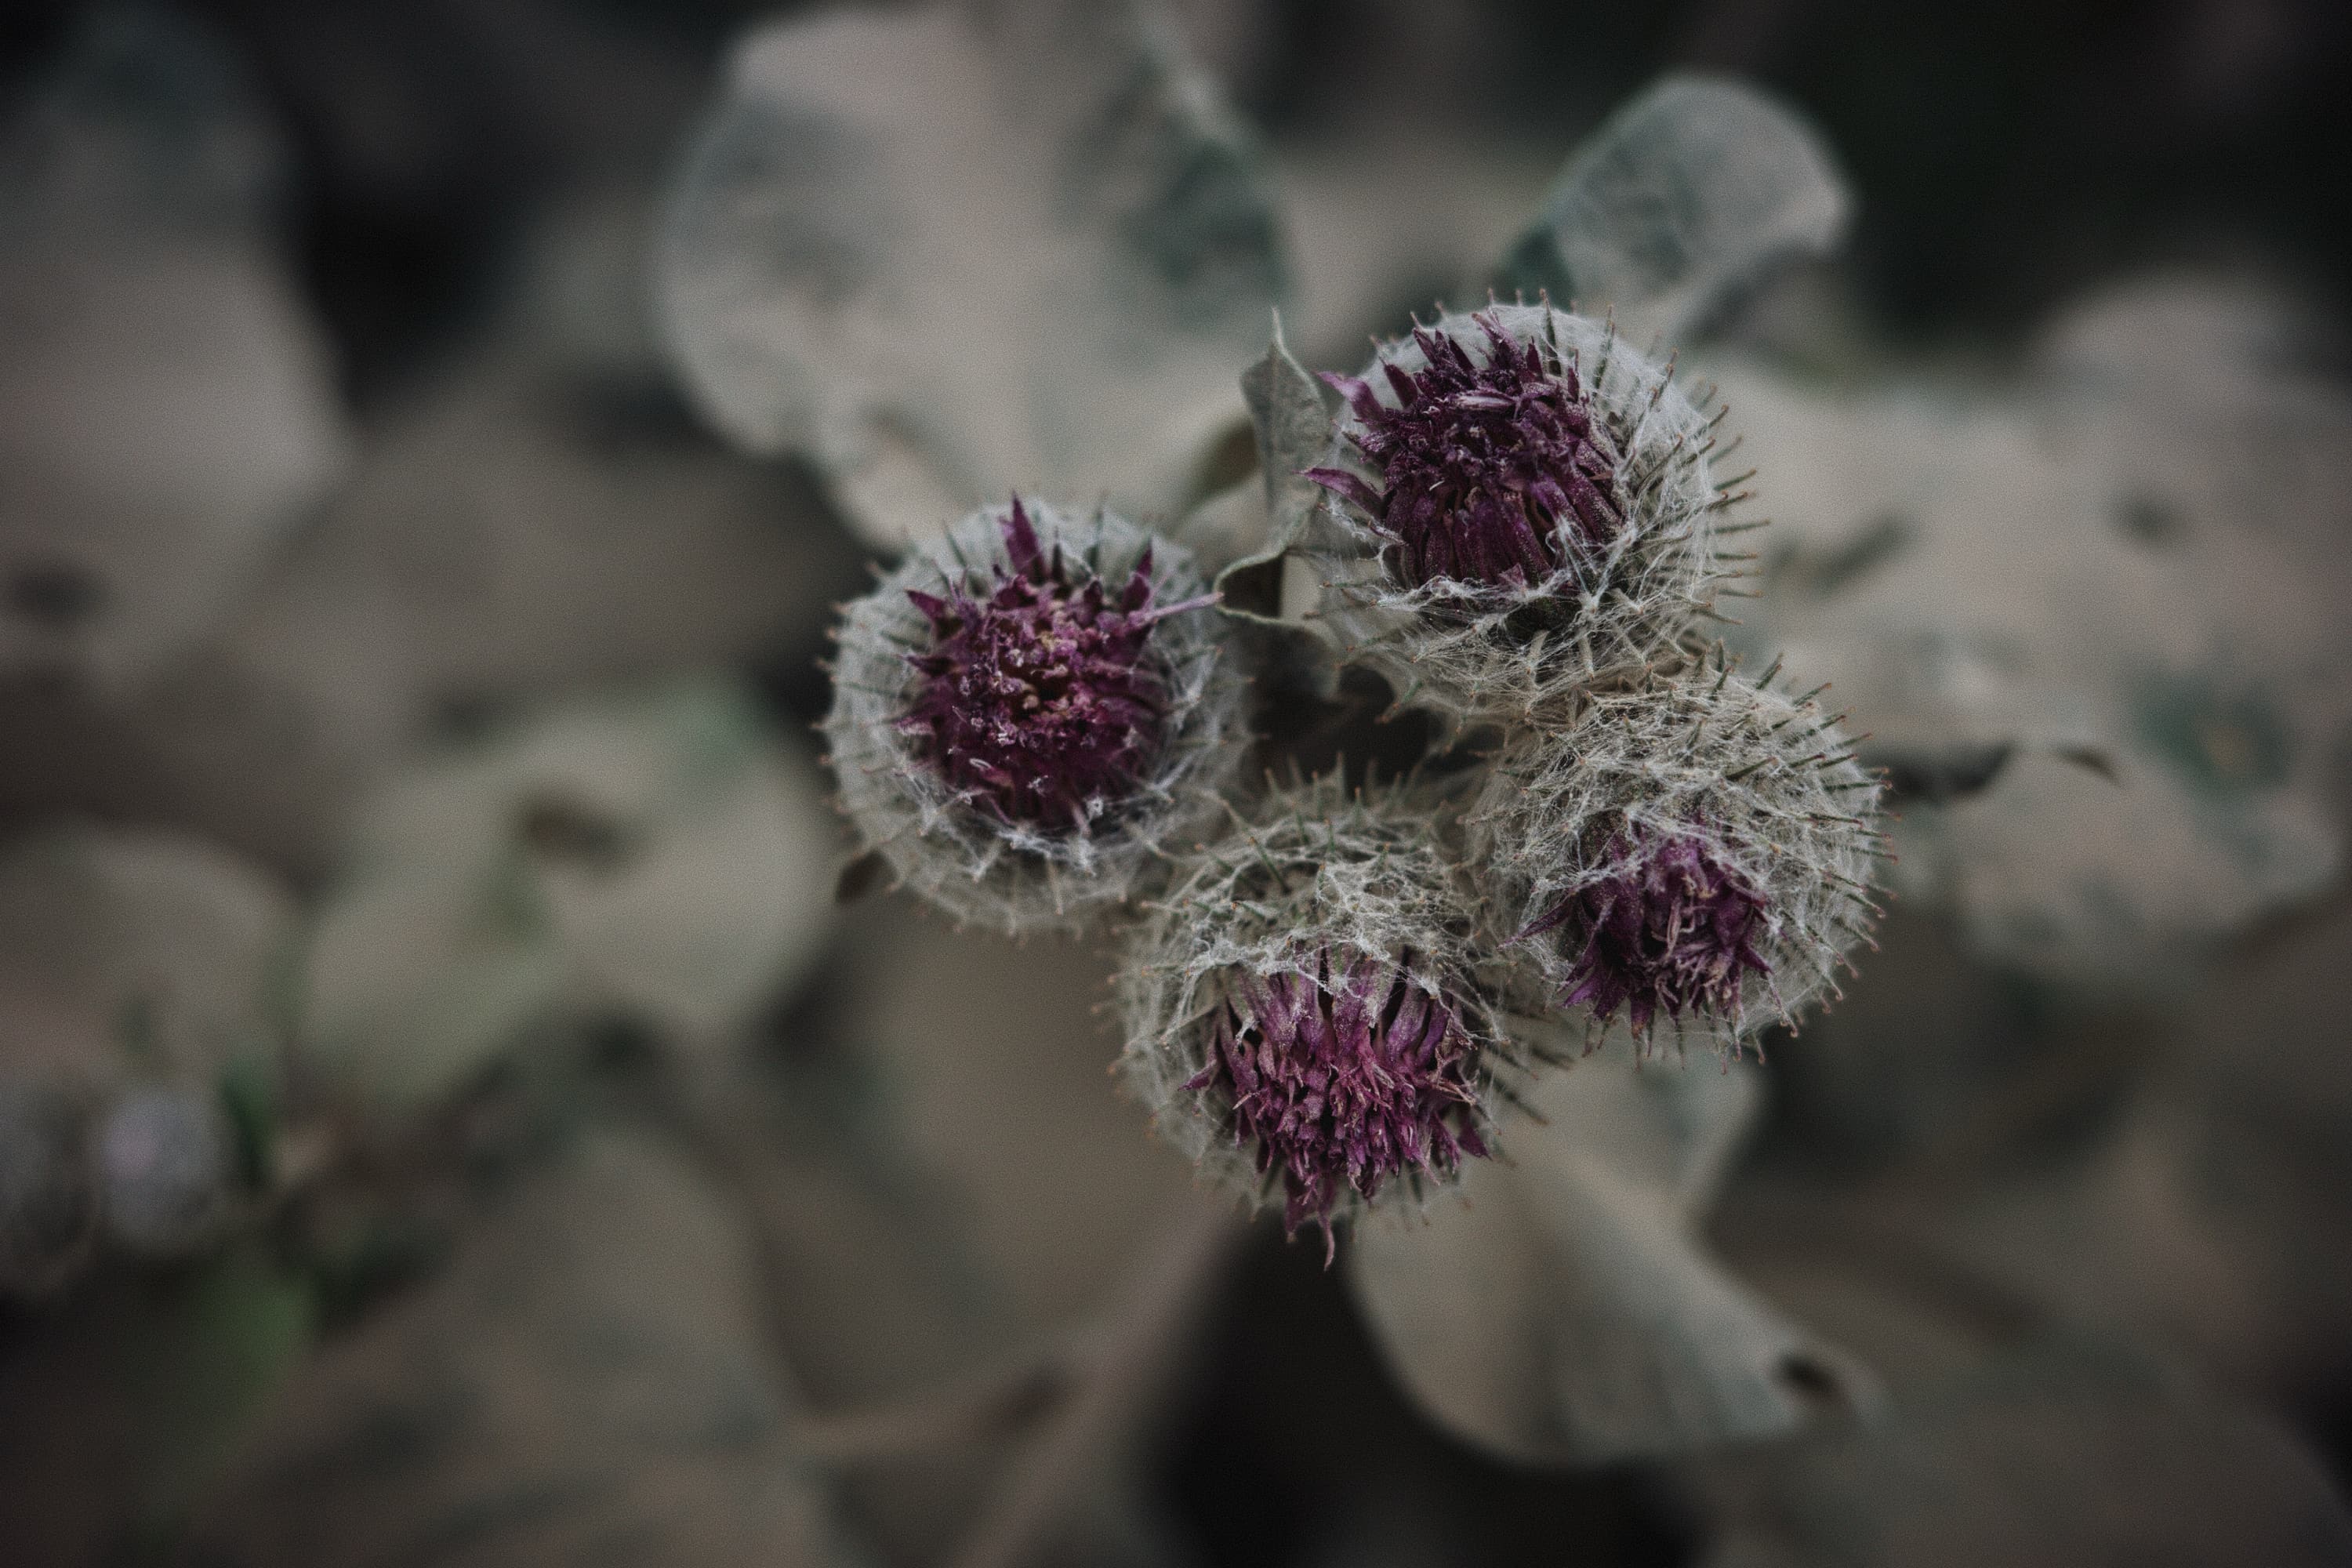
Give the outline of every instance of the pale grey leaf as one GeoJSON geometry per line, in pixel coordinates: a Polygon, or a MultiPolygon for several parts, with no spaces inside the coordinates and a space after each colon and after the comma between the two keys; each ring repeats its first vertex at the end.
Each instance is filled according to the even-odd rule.
{"type": "Polygon", "coordinates": [[[268,227],[265,200],[282,152],[231,60],[201,29],[136,12],[92,12],[52,69],[0,125],[0,298],[13,302],[0,321],[0,668],[62,668],[116,689],[145,680],[206,630],[268,561],[273,545],[321,498],[341,471],[350,447],[324,336],[302,302],[268,227]]]}
{"type": "Polygon", "coordinates": [[[1189,66],[1150,5],[1033,2],[825,15],[770,26],[739,47],[723,91],[678,171],[656,273],[665,331],[693,395],[721,430],[754,451],[811,454],[867,542],[894,549],[1019,486],[1077,503],[1106,495],[1127,510],[1168,512],[1197,501],[1202,464],[1234,418],[1230,366],[1246,353],[1278,286],[1282,264],[1274,217],[1247,140],[1189,66]]]}
{"type": "Polygon", "coordinates": [[[1696,76],[1670,76],[1617,111],[1575,153],[1545,202],[1541,216],[1506,261],[1505,285],[1532,292],[1538,287],[1593,315],[1611,310],[1629,342],[1677,341],[1766,270],[1793,258],[1827,254],[1843,237],[1851,204],[1843,180],[1819,134],[1791,109],[1761,92],[1732,81],[1696,76]]]}
{"type": "Polygon", "coordinates": [[[1758,664],[1780,655],[1808,683],[1827,679],[1872,760],[1897,765],[1913,792],[1896,828],[1896,882],[1906,894],[1955,908],[1978,951],[2046,974],[2107,977],[2167,961],[2329,886],[2344,864],[2343,828],[2326,797],[2326,762],[2348,721],[2342,641],[2324,634],[2347,584],[2332,546],[2352,405],[2336,388],[2254,371],[2264,338],[2231,302],[2130,290],[2117,306],[2085,303],[2053,331],[2053,371],[1970,391],[1898,383],[1826,394],[1748,367],[1725,367],[1719,380],[1776,524],[1762,539],[1769,589],[1731,635],[1758,664]],[[2172,319],[2207,351],[2183,360],[2158,340],[2172,319]]]}
{"type": "Polygon", "coordinates": [[[1876,1419],[1816,1432],[1786,1447],[1716,1467],[1704,1484],[1721,1528],[1706,1568],[1971,1568],[1996,1563],[2021,1568],[2073,1568],[2090,1563],[2174,1564],[2261,1563],[2296,1568],[2352,1563],[2352,1517],[2319,1462],[2279,1425],[2248,1406],[2108,1347],[2061,1340],[2032,1348],[1937,1392],[1895,1405],[1876,1419]]]}
{"type": "Polygon", "coordinates": [[[1787,1321],[1710,1260],[1696,1233],[1696,1220],[1753,1110],[1756,1088],[1747,1070],[1706,1059],[1633,1067],[1615,1047],[1538,1084],[1530,1102],[1549,1124],[1508,1128],[1503,1158],[1469,1163],[1458,1194],[1434,1197],[1426,1215],[1365,1226],[1351,1238],[1350,1278],[1385,1359],[1421,1407],[1441,1425],[1484,1447],[1521,1461],[1573,1464],[1684,1452],[1790,1430],[1820,1408],[1848,1408],[1870,1396],[1865,1373],[1787,1321]]]}
{"type": "Polygon", "coordinates": [[[318,914],[303,973],[303,1051],[346,1089],[390,1106],[415,1105],[456,1085],[536,1023],[614,1006],[641,1016],[675,1042],[705,1042],[731,1031],[806,972],[830,928],[829,866],[837,849],[809,759],[771,729],[747,695],[725,684],[692,681],[562,705],[477,747],[393,779],[362,809],[346,876],[318,914]]]}
{"type": "Polygon", "coordinates": [[[388,1304],[298,1371],[194,1526],[194,1554],[210,1563],[328,1568],[394,1560],[446,1568],[475,1564],[549,1565],[612,1561],[816,1567],[846,1558],[824,1496],[790,1446],[788,1392],[765,1335],[754,1257],[723,1199],[676,1156],[642,1136],[600,1130],[494,1201],[441,1275],[388,1304]]]}
{"type": "Polygon", "coordinates": [[[268,993],[271,966],[290,932],[291,902],[283,889],[245,863],[208,845],[163,831],[104,829],[75,824],[23,836],[0,856],[0,1077],[78,1084],[89,1090],[109,1089],[133,1075],[206,1077],[241,1053],[267,1049],[273,1037],[268,993]]]}

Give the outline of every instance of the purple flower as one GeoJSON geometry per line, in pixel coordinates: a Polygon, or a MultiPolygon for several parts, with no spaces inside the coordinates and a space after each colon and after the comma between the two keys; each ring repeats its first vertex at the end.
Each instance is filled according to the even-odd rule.
{"type": "Polygon", "coordinates": [[[1464,1156],[1488,1152],[1475,1126],[1474,1047],[1452,1005],[1417,984],[1407,959],[1393,965],[1358,956],[1335,975],[1327,953],[1314,977],[1288,971],[1242,984],[1242,1009],[1226,1001],[1215,1020],[1211,1060],[1185,1087],[1192,1090],[1217,1088],[1230,1100],[1236,1141],[1255,1147],[1260,1175],[1278,1172],[1286,1188],[1285,1226],[1290,1235],[1309,1219],[1322,1223],[1330,1253],[1332,1213],[1348,1187],[1369,1201],[1390,1178],[1409,1170],[1455,1169],[1464,1156]]]}
{"type": "Polygon", "coordinates": [[[1379,365],[1400,405],[1383,405],[1366,380],[1326,374],[1323,379],[1345,397],[1359,422],[1350,437],[1367,464],[1380,471],[1384,489],[1377,491],[1355,474],[1333,467],[1310,469],[1306,476],[1369,513],[1393,575],[1411,588],[1442,578],[1524,588],[1540,584],[1578,553],[1605,546],[1624,525],[1624,513],[1613,489],[1620,458],[1575,371],[1549,342],[1517,342],[1489,312],[1472,317],[1488,341],[1484,364],[1453,336],[1418,327],[1412,335],[1428,362],[1418,373],[1387,361],[1379,365]]]}
{"type": "Polygon", "coordinates": [[[1090,567],[1066,558],[1059,544],[1046,553],[1018,497],[1001,526],[1008,561],[993,568],[994,590],[983,600],[954,583],[944,596],[909,589],[907,595],[931,623],[931,646],[906,656],[921,679],[899,728],[916,739],[919,756],[955,787],[1005,822],[1054,829],[1083,824],[1138,784],[1160,746],[1170,706],[1163,668],[1149,646],[1158,621],[1213,603],[1214,595],[1161,606],[1152,605],[1151,553],[1148,546],[1123,586],[1114,591],[1090,567]]]}
{"type": "Polygon", "coordinates": [[[1603,1023],[1624,1007],[1636,1035],[1646,1038],[1660,1011],[1679,1024],[1685,1014],[1737,1016],[1746,973],[1768,974],[1770,967],[1758,951],[1768,898],[1745,874],[1726,864],[1702,832],[1687,831],[1652,835],[1630,828],[1612,837],[1604,855],[1608,871],[1568,897],[1514,940],[1525,940],[1564,926],[1585,942],[1567,978],[1561,1005],[1588,1005],[1603,1023]]]}

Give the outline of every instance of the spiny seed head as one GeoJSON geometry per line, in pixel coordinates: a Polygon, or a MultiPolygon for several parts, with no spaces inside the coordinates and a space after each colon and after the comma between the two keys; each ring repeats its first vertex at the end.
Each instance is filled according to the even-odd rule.
{"type": "Polygon", "coordinates": [[[978,598],[962,584],[950,584],[944,595],[909,587],[905,595],[930,623],[931,643],[906,658],[922,678],[900,727],[917,741],[918,755],[974,805],[1004,819],[1050,830],[1076,828],[1132,792],[1162,742],[1168,706],[1167,673],[1148,645],[1158,622],[1213,603],[1213,595],[1155,606],[1150,545],[1117,590],[1056,544],[1044,547],[1017,496],[1001,526],[1007,560],[992,567],[993,591],[978,598]]]}
{"type": "Polygon", "coordinates": [[[1410,1172],[1451,1174],[1465,1154],[1482,1157],[1489,1152],[1471,1121],[1476,1110],[1475,1051],[1450,1003],[1424,989],[1407,953],[1391,964],[1358,954],[1342,958],[1337,969],[1328,950],[1316,957],[1313,969],[1285,971],[1263,977],[1241,975],[1213,1010],[1212,1060],[1183,1085],[1187,1090],[1214,1092],[1230,1104],[1235,1142],[1253,1149],[1260,1176],[1278,1176],[1286,1193],[1284,1225],[1290,1235],[1309,1219],[1323,1224],[1329,1243],[1331,1216],[1344,1189],[1369,1202],[1390,1179],[1410,1172]]]}
{"type": "Polygon", "coordinates": [[[845,612],[837,640],[833,709],[824,723],[845,807],[866,842],[898,877],[954,915],[1011,931],[1078,927],[1098,908],[1129,897],[1157,872],[1171,844],[1193,840],[1245,744],[1242,684],[1209,592],[1187,551],[1103,510],[1081,516],[1019,500],[971,514],[926,544],[845,612]]]}
{"type": "Polygon", "coordinates": [[[1424,358],[1418,371],[1384,359],[1376,366],[1397,401],[1384,405],[1365,379],[1326,374],[1322,379],[1343,395],[1358,421],[1351,438],[1367,464],[1380,472],[1380,490],[1344,468],[1315,468],[1307,477],[1361,508],[1386,543],[1391,574],[1411,588],[1442,578],[1524,588],[1548,580],[1570,556],[1594,556],[1625,525],[1624,504],[1616,489],[1620,458],[1604,423],[1598,420],[1577,371],[1547,341],[1517,342],[1487,312],[1470,318],[1486,341],[1484,350],[1419,326],[1411,336],[1424,358]]]}
{"type": "Polygon", "coordinates": [[[1564,980],[1560,1005],[1585,1005],[1604,1025],[1623,1009],[1637,1037],[1651,1036],[1655,1016],[1663,1012],[1680,1028],[1685,1016],[1735,1017],[1747,975],[1769,976],[1771,968],[1756,946],[1764,934],[1768,897],[1755,881],[1719,854],[1701,822],[1684,829],[1628,826],[1612,835],[1600,854],[1603,873],[1560,899],[1551,910],[1517,934],[1521,942],[1559,930],[1570,946],[1581,945],[1564,980]]]}
{"type": "Polygon", "coordinates": [[[1857,763],[1834,720],[1811,704],[1748,682],[1718,664],[1664,670],[1542,710],[1502,751],[1465,819],[1472,872],[1488,890],[1488,940],[1525,963],[1515,1004],[1580,1011],[1591,1045],[1622,1016],[1645,1048],[1665,1023],[1676,1043],[1694,1034],[1734,1052],[1770,1020],[1790,1022],[1817,993],[1837,991],[1834,973],[1876,916],[1871,877],[1884,843],[1875,824],[1879,781],[1857,763]]]}
{"type": "Polygon", "coordinates": [[[1496,1076],[1519,1070],[1516,1051],[1488,1003],[1505,967],[1473,945],[1477,921],[1425,801],[1399,787],[1349,795],[1337,778],[1273,788],[1219,838],[1177,858],[1168,893],[1148,903],[1116,983],[1128,1037],[1120,1066],[1127,1084],[1152,1110],[1155,1127],[1213,1173],[1265,1203],[1278,1190],[1286,1229],[1320,1223],[1329,1250],[1337,1219],[1454,1176],[1465,1159],[1487,1154],[1496,1076]]]}
{"type": "Polygon", "coordinates": [[[1728,502],[1710,479],[1714,421],[1675,384],[1671,367],[1653,364],[1618,341],[1610,326],[1542,305],[1496,305],[1474,313],[1449,313],[1382,347],[1360,376],[1326,378],[1346,399],[1323,463],[1306,471],[1327,496],[1294,546],[1325,586],[1315,617],[1345,653],[1381,673],[1404,700],[1450,721],[1515,720],[1566,690],[1614,679],[1682,652],[1712,605],[1729,560],[1719,552],[1717,520],[1728,502]]]}

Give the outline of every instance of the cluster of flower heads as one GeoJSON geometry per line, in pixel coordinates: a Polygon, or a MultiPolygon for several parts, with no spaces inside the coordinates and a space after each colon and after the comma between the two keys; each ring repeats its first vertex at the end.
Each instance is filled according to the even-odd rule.
{"type": "Polygon", "coordinates": [[[1077,927],[1116,907],[1132,919],[1116,992],[1127,1036],[1120,1073],[1162,1131],[1210,1173],[1323,1231],[1398,1193],[1417,1195],[1496,1148],[1496,1118],[1525,1075],[1561,1064],[1528,1043],[1580,1025],[1588,1050],[1616,1029],[1647,1051],[1699,1040],[1733,1052],[1825,991],[1871,921],[1877,784],[1814,703],[1744,679],[1700,635],[1736,566],[1718,518],[1736,499],[1710,475],[1716,422],[1609,329],[1543,304],[1447,316],[1381,348],[1362,375],[1324,378],[1341,395],[1324,461],[1306,471],[1328,500],[1294,548],[1325,574],[1318,619],[1345,654],[1388,677],[1401,701],[1496,736],[1480,771],[1349,791],[1338,776],[1244,784],[1238,762],[1252,743],[1276,760],[1296,736],[1248,732],[1246,663],[1297,652],[1277,638],[1235,637],[1187,550],[1102,510],[1082,517],[1020,500],[966,517],[846,611],[827,730],[846,808],[872,852],[950,913],[1013,931],[1077,927]]]}

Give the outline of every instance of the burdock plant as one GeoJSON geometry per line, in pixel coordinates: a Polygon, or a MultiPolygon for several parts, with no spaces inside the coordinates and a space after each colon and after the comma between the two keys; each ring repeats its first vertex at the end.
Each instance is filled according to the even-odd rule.
{"type": "Polygon", "coordinates": [[[1446,316],[1383,348],[1365,375],[1324,378],[1343,398],[1307,479],[1327,499],[1297,549],[1327,574],[1319,615],[1350,657],[1386,677],[1398,700],[1478,727],[1475,755],[1371,787],[1235,766],[1247,742],[1277,765],[1306,739],[1295,705],[1266,704],[1255,737],[1245,723],[1246,661],[1276,665],[1295,650],[1281,636],[1234,636],[1183,549],[1103,510],[1081,516],[1024,500],[965,517],[846,611],[828,730],[845,804],[873,851],[950,913],[1016,932],[1133,916],[1115,992],[1126,1035],[1121,1077],[1160,1129],[1212,1176],[1326,1237],[1368,1209],[1417,1200],[1497,1149],[1526,1076],[1559,1065],[1559,1023],[1591,1045],[1621,1027],[1653,1052],[1698,1040],[1732,1053],[1824,992],[1871,921],[1876,787],[1826,713],[1739,676],[1703,633],[1730,562],[1718,521],[1733,500],[1710,477],[1714,421],[1602,323],[1540,304],[1446,316]]]}

